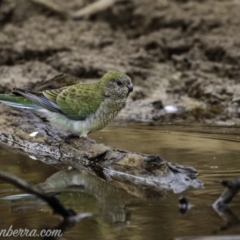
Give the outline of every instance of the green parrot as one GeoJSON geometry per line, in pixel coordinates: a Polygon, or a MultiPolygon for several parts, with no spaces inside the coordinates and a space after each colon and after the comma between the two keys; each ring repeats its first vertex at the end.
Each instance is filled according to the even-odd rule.
{"type": "MultiPolygon", "coordinates": [[[[119,112],[125,105],[128,96],[131,91],[133,91],[133,86],[130,79],[126,74],[119,72],[107,72],[98,82],[90,84],[77,84],[57,89],[50,90],[46,90],[42,92],[33,92],[15,88],[12,94],[0,94],[0,102],[1,102],[13,107],[29,109],[35,110],[50,121],[54,125],[60,129],[77,136],[88,139],[87,134],[101,129],[105,127],[119,112]]],[[[69,78],[69,76],[64,76],[65,78],[69,78]]]]}

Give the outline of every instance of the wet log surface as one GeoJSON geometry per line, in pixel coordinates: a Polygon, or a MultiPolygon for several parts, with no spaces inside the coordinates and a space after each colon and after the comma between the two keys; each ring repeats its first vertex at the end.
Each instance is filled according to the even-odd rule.
{"type": "Polygon", "coordinates": [[[191,186],[198,188],[202,186],[202,182],[197,179],[197,173],[194,168],[171,163],[158,156],[126,151],[108,146],[101,143],[94,143],[75,137],[67,137],[66,133],[60,131],[49,124],[29,110],[18,110],[5,106],[1,105],[0,112],[1,116],[0,123],[0,139],[1,143],[14,150],[28,155],[49,164],[61,164],[79,169],[86,169],[104,180],[114,180],[139,187],[148,187],[155,192],[160,192],[164,189],[170,189],[177,193],[182,191],[191,186]],[[32,135],[33,132],[37,132],[35,136],[32,135]]]}

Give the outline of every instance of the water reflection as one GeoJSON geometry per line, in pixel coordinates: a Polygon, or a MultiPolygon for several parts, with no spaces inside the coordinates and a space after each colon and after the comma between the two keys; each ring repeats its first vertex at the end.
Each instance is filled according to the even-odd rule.
{"type": "MultiPolygon", "coordinates": [[[[103,220],[109,223],[126,223],[129,221],[130,213],[127,211],[124,200],[121,195],[117,188],[113,186],[108,182],[101,179],[89,173],[84,170],[63,170],[56,173],[50,177],[43,183],[38,185],[48,192],[59,192],[64,193],[71,192],[71,196],[69,199],[69,194],[64,194],[61,197],[67,205],[71,205],[80,204],[86,206],[91,202],[98,206],[99,210],[98,215],[102,217],[103,220]]],[[[91,208],[89,211],[93,210],[91,208]]]]}

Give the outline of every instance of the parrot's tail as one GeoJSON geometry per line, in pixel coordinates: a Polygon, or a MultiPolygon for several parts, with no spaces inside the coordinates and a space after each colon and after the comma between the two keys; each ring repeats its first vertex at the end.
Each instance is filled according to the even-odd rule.
{"type": "Polygon", "coordinates": [[[34,110],[42,109],[42,107],[36,104],[30,100],[22,96],[20,96],[12,94],[0,94],[0,102],[1,102],[12,107],[22,108],[29,109],[36,109],[34,110]]]}

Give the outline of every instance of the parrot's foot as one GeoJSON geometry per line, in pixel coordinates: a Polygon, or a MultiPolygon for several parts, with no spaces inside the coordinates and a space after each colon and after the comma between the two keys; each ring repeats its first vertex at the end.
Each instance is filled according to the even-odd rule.
{"type": "Polygon", "coordinates": [[[90,138],[91,137],[85,136],[87,137],[80,137],[81,139],[86,140],[91,143],[96,143],[96,141],[95,140],[90,138]]]}

